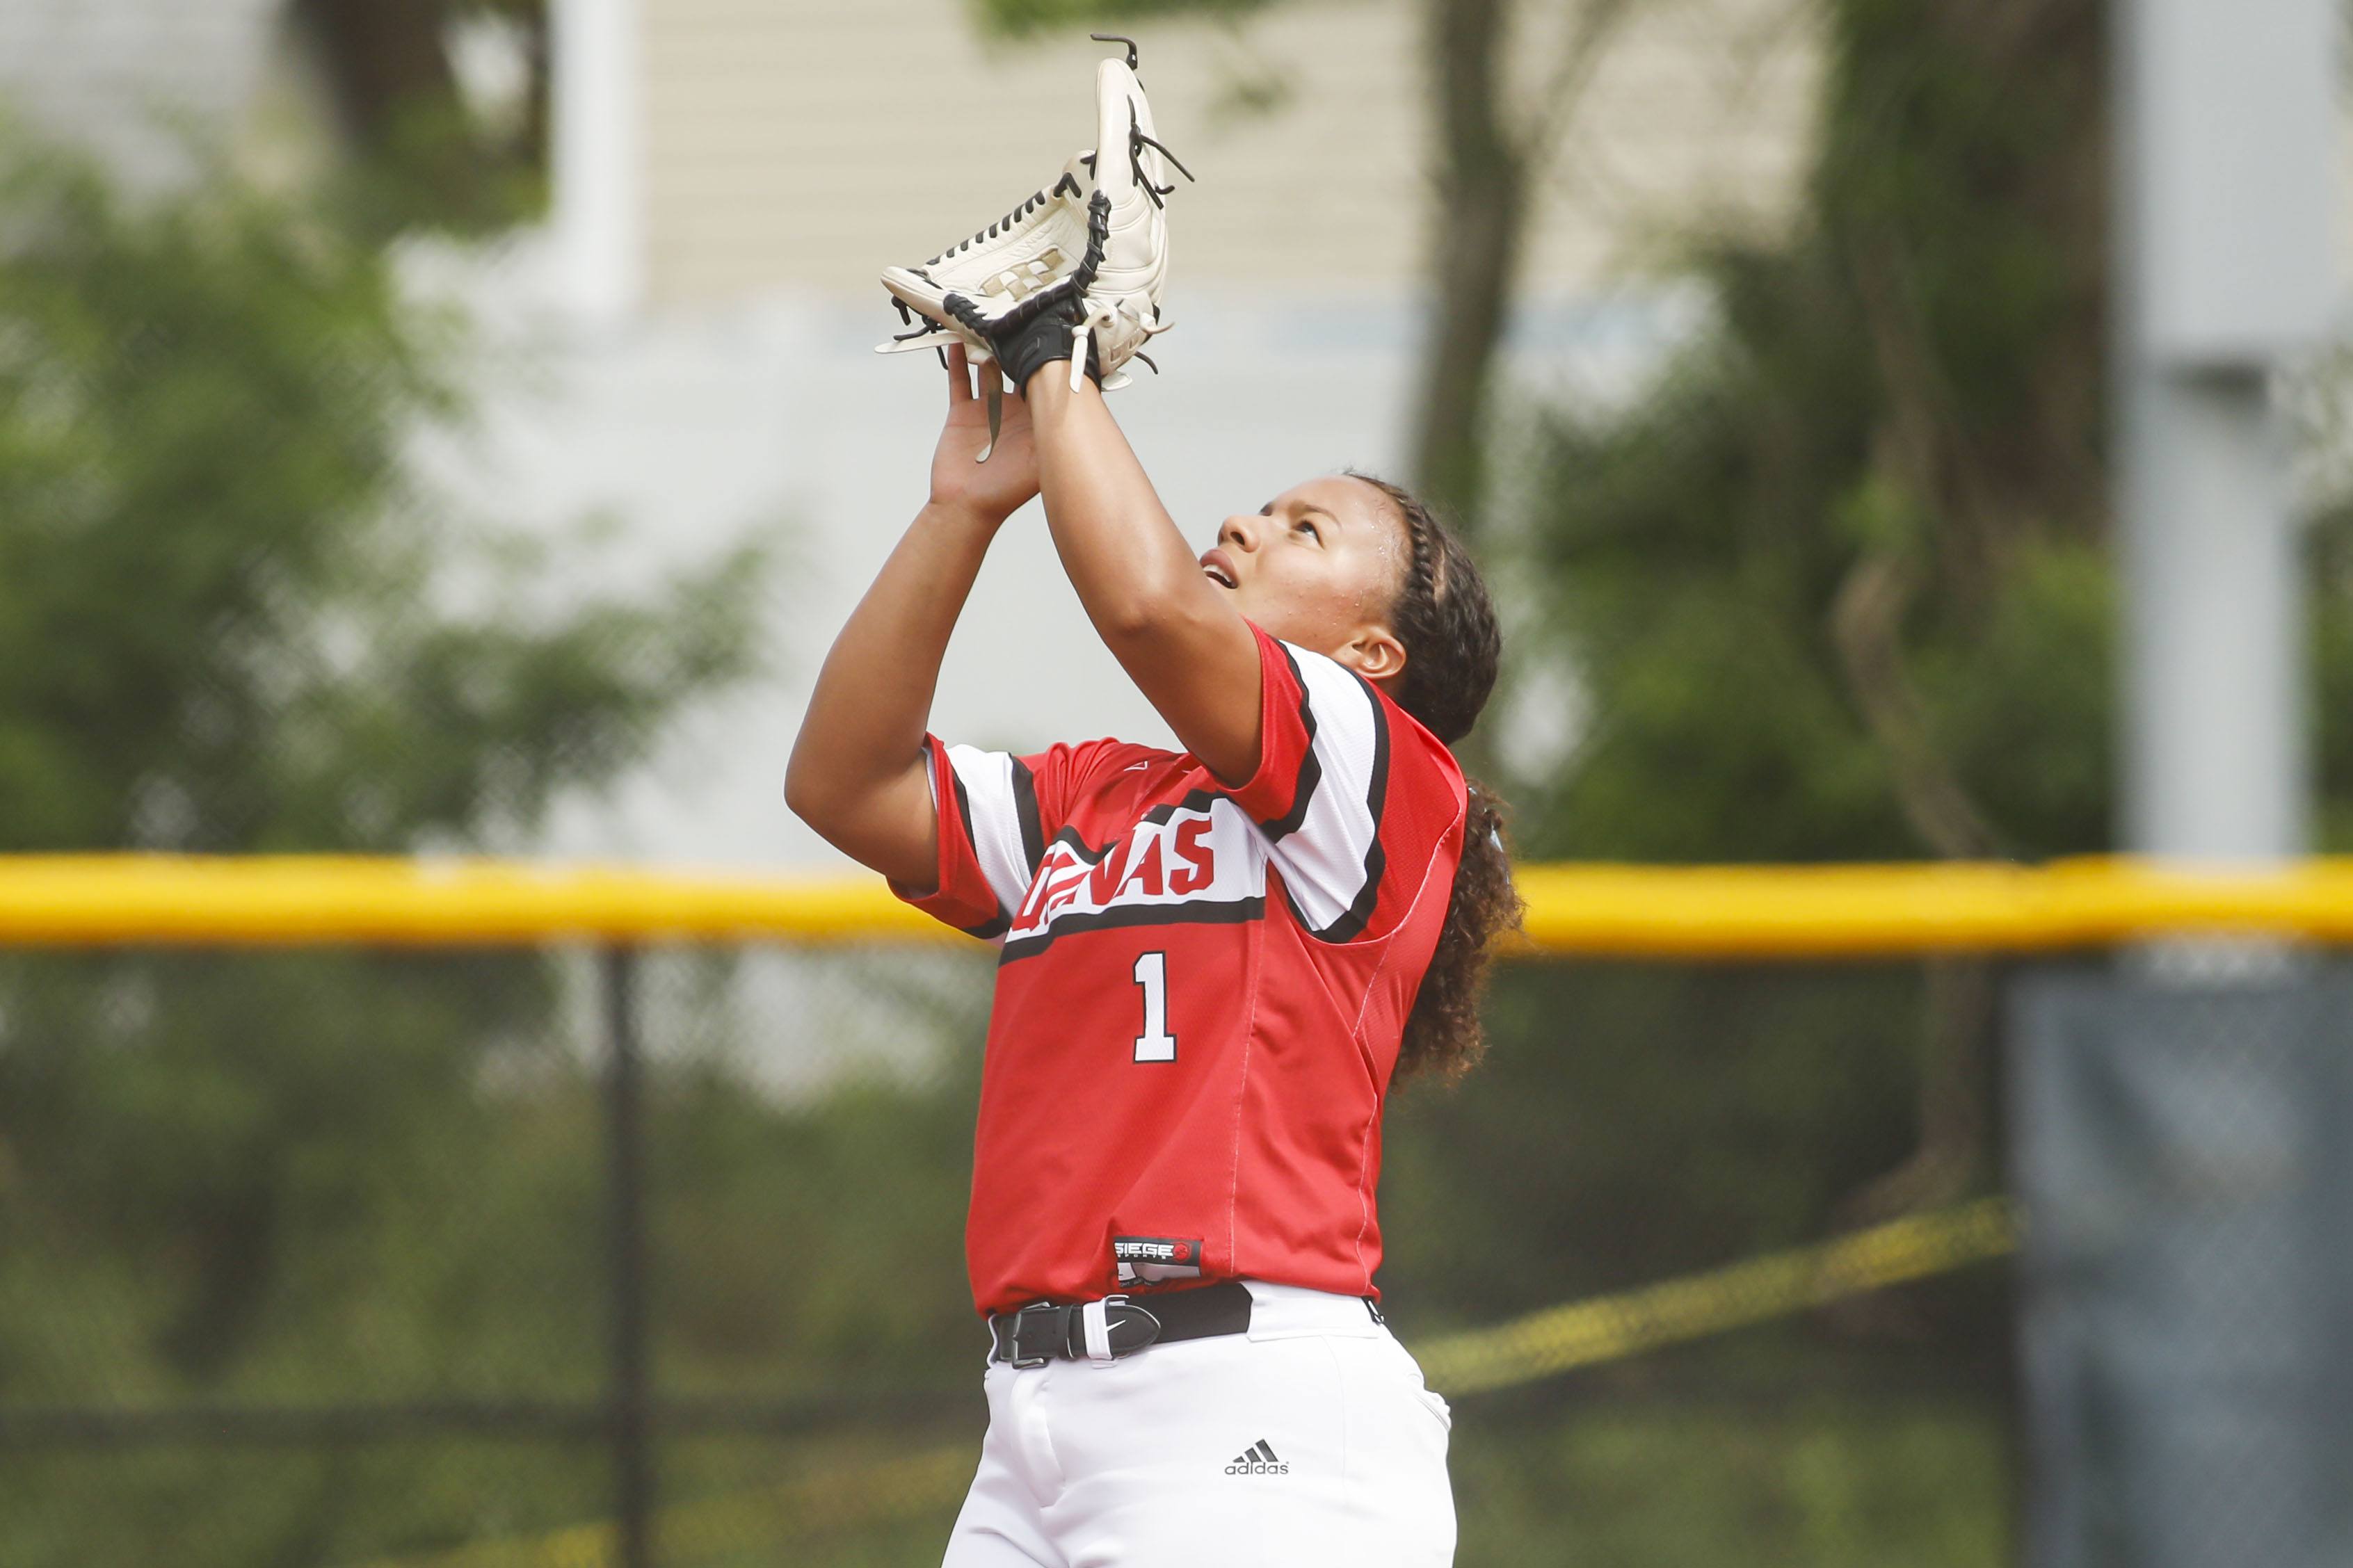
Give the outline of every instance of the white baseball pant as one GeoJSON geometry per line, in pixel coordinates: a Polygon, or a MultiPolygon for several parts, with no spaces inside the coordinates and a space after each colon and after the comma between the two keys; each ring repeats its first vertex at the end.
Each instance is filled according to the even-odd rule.
{"type": "Polygon", "coordinates": [[[951,1537],[943,1568],[1295,1568],[1324,1563],[1356,1568],[1447,1568],[1457,1533],[1445,1459],[1450,1419],[1445,1401],[1425,1388],[1419,1366],[1359,1299],[1248,1280],[1254,1305],[1249,1332],[1156,1345],[1114,1362],[1056,1361],[1023,1370],[992,1363],[984,1380],[991,1415],[977,1473],[951,1537]]]}

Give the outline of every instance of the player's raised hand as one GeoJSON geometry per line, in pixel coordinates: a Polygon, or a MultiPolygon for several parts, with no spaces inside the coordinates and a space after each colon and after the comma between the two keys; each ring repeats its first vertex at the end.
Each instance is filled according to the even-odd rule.
{"type": "MultiPolygon", "coordinates": [[[[1039,471],[1029,409],[1021,398],[1008,391],[1002,397],[1000,427],[991,450],[987,397],[975,395],[964,347],[957,345],[947,348],[948,413],[931,468],[932,504],[966,511],[993,526],[1039,493],[1039,471]]],[[[999,377],[998,368],[993,361],[980,369],[987,381],[999,377]]]]}

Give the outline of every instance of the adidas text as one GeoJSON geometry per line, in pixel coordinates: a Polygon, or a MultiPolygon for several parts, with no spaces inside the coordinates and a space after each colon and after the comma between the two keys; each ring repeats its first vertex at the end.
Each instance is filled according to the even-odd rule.
{"type": "Polygon", "coordinates": [[[1227,1475],[1284,1475],[1289,1473],[1288,1464],[1280,1460],[1269,1444],[1262,1439],[1250,1448],[1246,1450],[1224,1468],[1227,1475]]]}

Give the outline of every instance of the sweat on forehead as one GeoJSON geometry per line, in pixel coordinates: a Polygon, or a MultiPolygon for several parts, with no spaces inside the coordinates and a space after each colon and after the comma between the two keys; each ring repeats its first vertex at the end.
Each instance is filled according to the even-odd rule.
{"type": "Polygon", "coordinates": [[[1404,509],[1380,484],[1356,473],[1315,477],[1293,486],[1261,509],[1267,515],[1288,505],[1325,513],[1346,525],[1365,526],[1377,531],[1379,547],[1385,556],[1395,549],[1409,552],[1413,542],[1410,519],[1404,509]]]}

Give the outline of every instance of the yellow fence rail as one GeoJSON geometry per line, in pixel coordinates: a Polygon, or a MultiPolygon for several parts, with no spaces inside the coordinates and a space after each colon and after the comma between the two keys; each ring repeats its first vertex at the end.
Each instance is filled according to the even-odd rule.
{"type": "MultiPolygon", "coordinates": [[[[874,877],[694,874],[503,861],[290,857],[217,858],[134,856],[0,857],[0,945],[79,946],[132,943],[213,946],[370,943],[432,946],[528,945],[554,941],[763,940],[793,942],[965,941],[897,900],[874,877]]],[[[2177,868],[2105,858],[2031,868],[1980,863],[1677,868],[1599,864],[1531,864],[1519,868],[1528,910],[1524,952],[1701,958],[1820,958],[1969,952],[2054,952],[2193,932],[2353,943],[2353,859],[2314,859],[2283,869],[2177,868]]]]}

